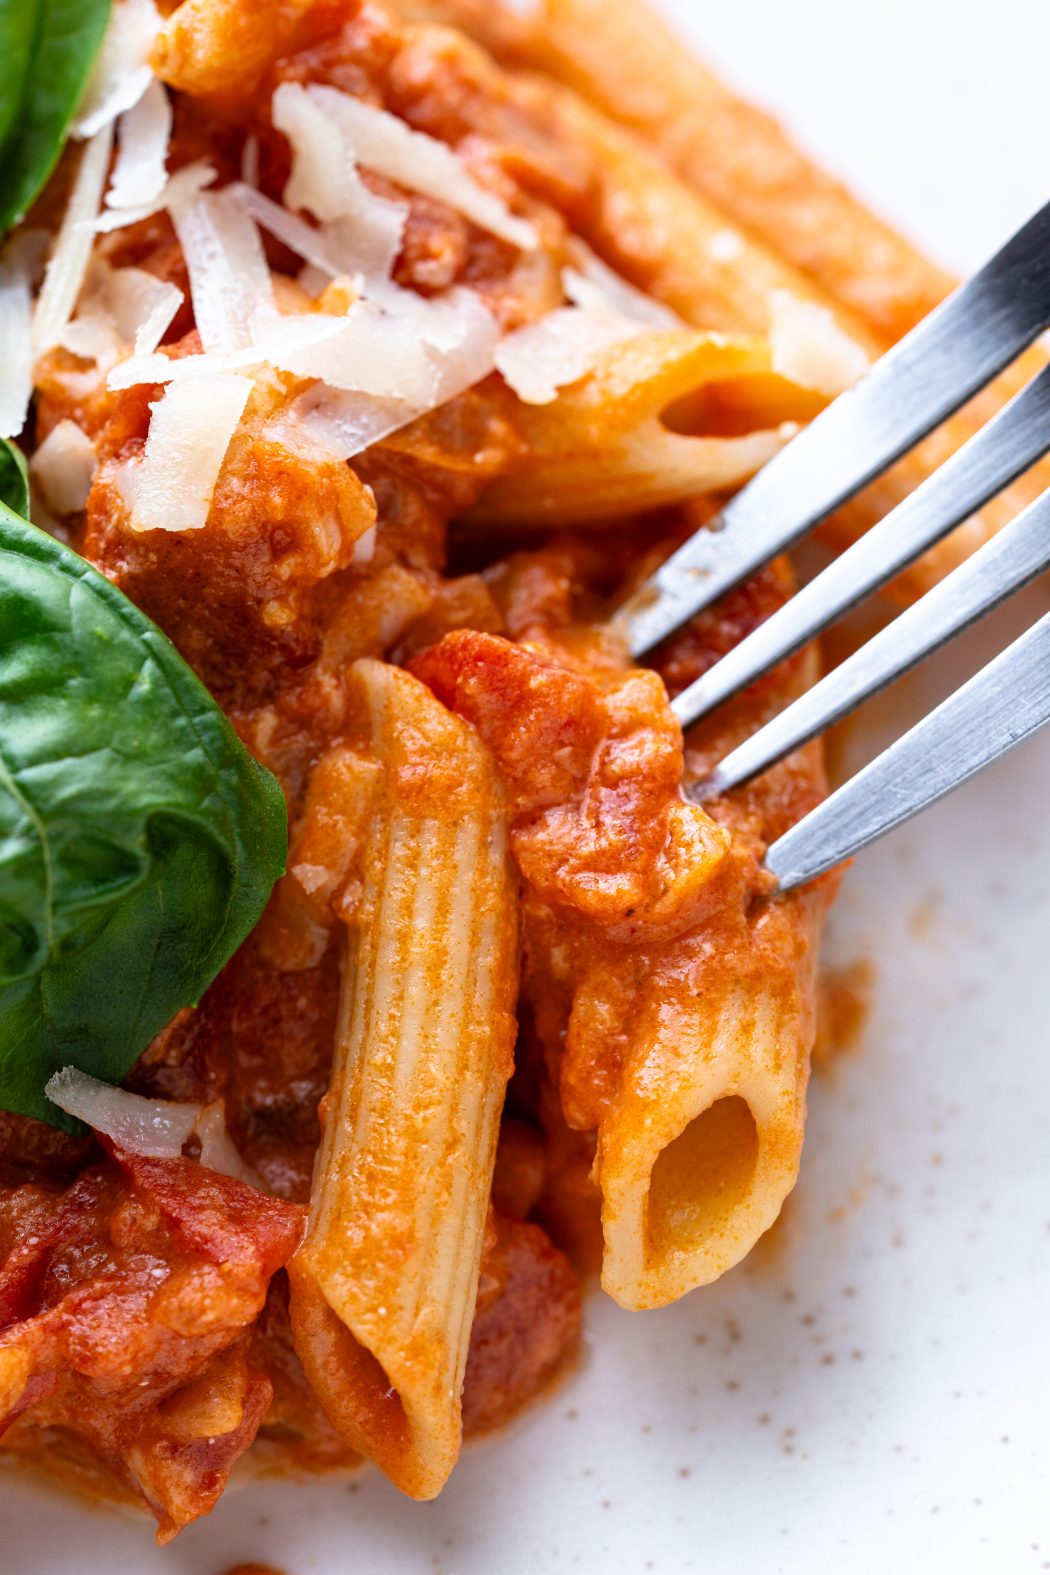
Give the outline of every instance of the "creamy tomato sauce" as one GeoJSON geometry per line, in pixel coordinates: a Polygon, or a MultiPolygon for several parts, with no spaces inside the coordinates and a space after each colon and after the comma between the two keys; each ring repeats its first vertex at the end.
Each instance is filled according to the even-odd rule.
{"type": "MultiPolygon", "coordinates": [[[[203,530],[136,533],[117,483],[119,467],[144,447],[156,388],[114,393],[69,351],[55,350],[39,373],[36,440],[69,417],[97,440],[99,467],[75,546],[162,627],[220,702],[248,746],[282,781],[294,838],[323,848],[338,878],[342,829],[308,799],[312,767],[349,729],[344,672],[358,656],[403,662],[477,730],[495,758],[511,806],[512,846],[523,889],[524,949],[519,1044],[499,1154],[463,1402],[467,1432],[497,1428],[558,1369],[578,1339],[579,1279],[601,1250],[592,1134],[621,1072],[631,979],[656,970],[672,997],[751,944],[746,917],[766,891],[759,864],[764,845],[822,793],[820,757],[811,749],[708,816],[684,802],[679,784],[798,687],[801,665],[789,664],[684,746],[667,699],[777,606],[791,589],[783,566],[765,572],[669,644],[651,673],[630,672],[600,634],[600,617],[697,518],[689,509],[649,517],[598,543],[584,531],[543,542],[478,542],[453,527],[493,477],[513,474],[523,454],[512,396],[495,377],[346,464],[293,454],[266,435],[266,420],[288,392],[280,377],[259,380],[229,454],[203,530]],[[568,1035],[573,979],[587,978],[589,1007],[568,1035]],[[355,547],[375,527],[367,562],[355,547]]],[[[87,1454],[122,1489],[150,1506],[166,1536],[213,1504],[234,1461],[257,1435],[269,1456],[318,1470],[351,1459],[307,1385],[290,1339],[284,1265],[302,1232],[335,1029],[340,960],[334,914],[286,876],[262,922],[195,1009],[183,1011],[142,1055],[126,1086],[160,1098],[224,1102],[231,1137],[268,1192],[205,1172],[191,1160],[147,1161],[13,1117],[1,1117],[0,1392],[19,1395],[3,1442],[25,1453],[87,1454]]],[[[376,101],[445,142],[482,141],[496,175],[545,206],[537,222],[566,231],[584,217],[595,192],[585,151],[549,133],[536,95],[532,114],[494,85],[480,56],[443,35],[409,34],[368,0],[255,27],[245,4],[217,8],[229,37],[195,54],[192,27],[164,64],[177,93],[173,166],[204,154],[228,176],[238,172],[247,138],[257,138],[261,187],[278,194],[289,171],[286,145],[269,122],[269,100],[278,81],[324,82],[376,101]]],[[[396,281],[423,294],[468,281],[507,328],[532,319],[550,304],[551,274],[436,202],[413,196],[396,281]]],[[[186,287],[185,267],[169,221],[160,215],[101,240],[100,255],[186,287]]],[[[172,357],[200,350],[188,307],[181,309],[164,342],[172,357]]],[[[268,239],[269,261],[293,301],[295,259],[268,239]]],[[[769,917],[768,945],[790,946],[791,919],[769,917]]]]}

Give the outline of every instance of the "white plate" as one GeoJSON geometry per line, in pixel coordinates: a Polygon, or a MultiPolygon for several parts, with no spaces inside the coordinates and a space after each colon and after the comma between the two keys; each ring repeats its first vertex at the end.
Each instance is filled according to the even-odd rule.
{"type": "MultiPolygon", "coordinates": [[[[1050,739],[1047,735],[858,862],[836,912],[831,948],[837,960],[873,959],[879,971],[876,999],[861,1045],[815,1081],[802,1179],[782,1224],[745,1267],[665,1313],[629,1315],[594,1295],[587,1305],[587,1356],[571,1380],[496,1441],[470,1447],[440,1502],[412,1505],[369,1471],[347,1484],[256,1484],[232,1490],[214,1515],[157,1552],[146,1521],[89,1508],[6,1473],[0,1484],[4,1569],[14,1575],[218,1575],[236,1560],[258,1559],[295,1575],[530,1575],[698,1571],[710,1575],[868,1575],[875,1571],[1010,1575],[1050,1568],[1047,1313],[1050,1302],[1050,1068],[1047,1009],[1050,860],[1045,826],[1050,739]]],[[[815,151],[955,267],[973,266],[1046,195],[1050,135],[1045,90],[1050,14],[1044,0],[886,0],[863,8],[833,0],[743,0],[717,7],[684,0],[670,7],[730,75],[785,113],[815,151]]],[[[1047,601],[1044,589],[875,708],[862,742],[869,750],[1047,601]]]]}

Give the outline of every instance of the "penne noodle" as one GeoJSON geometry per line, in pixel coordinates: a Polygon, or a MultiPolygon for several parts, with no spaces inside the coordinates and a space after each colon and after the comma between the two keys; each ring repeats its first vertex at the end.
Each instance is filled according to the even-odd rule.
{"type": "MultiPolygon", "coordinates": [[[[768,330],[770,294],[780,288],[833,309],[839,325],[873,356],[886,348],[868,325],[825,295],[769,251],[744,237],[733,261],[712,260],[711,249],[719,229],[714,213],[662,160],[632,136],[567,91],[557,96],[558,112],[569,130],[584,140],[596,162],[598,197],[581,232],[603,259],[697,325],[730,333],[757,324],[768,330]],[[703,246],[695,244],[698,233],[709,237],[703,246]]],[[[825,523],[820,533],[837,550],[842,550],[913,491],[1039,370],[1046,356],[1035,346],[998,380],[825,523]]],[[[976,550],[1050,482],[1050,464],[1043,461],[899,577],[891,589],[896,599],[915,600],[976,550]]]]}
{"type": "Polygon", "coordinates": [[[884,343],[894,342],[938,304],[954,281],[854,198],[847,188],[808,158],[776,120],[737,95],[686,48],[663,20],[658,8],[636,0],[544,0],[516,47],[532,67],[556,76],[656,147],[667,162],[731,220],[805,275],[859,319],[884,343]]]}
{"type": "MultiPolygon", "coordinates": [[[[715,1279],[742,1260],[777,1217],[797,1178],[805,1131],[806,1095],[816,1028],[816,975],[824,919],[836,888],[833,880],[737,913],[717,938],[705,927],[676,941],[642,973],[600,968],[581,982],[574,999],[561,1071],[561,1094],[570,1121],[597,1129],[593,1178],[602,1192],[602,1287],[627,1309],[658,1308],[715,1279]],[[623,1071],[604,1099],[600,1095],[611,1042],[623,1045],[623,1071]]],[[[823,792],[823,753],[818,743],[770,769],[752,808],[767,814],[782,794],[823,792]]],[[[687,781],[710,769],[710,747],[717,756],[753,724],[753,716],[738,705],[718,728],[701,723],[685,756],[687,781]]],[[[783,668],[760,707],[770,715],[815,681],[818,657],[812,647],[794,669],[783,668]]]]}
{"type": "Polygon", "coordinates": [[[534,19],[528,17],[528,6],[515,6],[514,0],[454,0],[396,0],[397,14],[406,21],[441,25],[456,29],[501,59],[512,59],[526,52],[531,36],[534,19]]]}
{"type": "MultiPolygon", "coordinates": [[[[576,987],[559,1078],[562,1100],[570,1124],[597,1129],[593,1177],[602,1194],[602,1286],[621,1306],[637,1310],[660,1307],[716,1279],[743,1259],[776,1220],[797,1179],[805,1130],[807,1088],[816,1029],[816,975],[824,919],[835,890],[834,880],[727,915],[728,929],[716,935],[706,926],[655,952],[644,971],[632,972],[625,962],[597,968],[576,987]],[[622,1071],[609,1081],[610,1044],[622,1047],[622,1071]]],[[[755,805],[766,814],[781,794],[823,792],[823,752],[817,743],[771,769],[755,805]]],[[[761,706],[771,714],[815,681],[817,654],[812,647],[794,669],[783,668],[761,706]]],[[[700,724],[686,753],[687,781],[708,770],[711,724],[700,724]]],[[[717,729],[716,755],[753,723],[738,705],[717,729]]]]}
{"type": "Polygon", "coordinates": [[[786,439],[778,423],[811,415],[814,397],[772,377],[768,347],[761,342],[671,330],[641,335],[606,349],[592,373],[559,395],[549,406],[523,406],[518,424],[526,440],[529,457],[521,470],[492,484],[467,519],[478,523],[511,526],[593,525],[682,501],[700,494],[733,490],[776,453],[786,439]],[[742,436],[698,436],[670,429],[661,418],[671,408],[708,390],[716,403],[720,384],[731,388],[746,413],[750,386],[758,419],[753,425],[737,414],[742,436]],[[776,415],[776,430],[760,429],[772,389],[788,391],[776,415]]]}
{"type": "Polygon", "coordinates": [[[298,29],[314,7],[314,0],[225,0],[217,6],[213,0],[184,0],[172,10],[153,43],[151,64],[158,77],[170,86],[191,94],[218,94],[233,103],[256,87],[277,53],[293,44],[298,29]]]}
{"type": "MultiPolygon", "coordinates": [[[[791,915],[774,906],[754,928],[751,974],[711,966],[704,944],[677,947],[673,968],[653,968],[633,1006],[631,1040],[622,1082],[598,1128],[594,1177],[601,1189],[604,1242],[602,1288],[631,1310],[663,1306],[697,1287],[711,1282],[742,1259],[775,1220],[796,1180],[803,1143],[809,1065],[815,1032],[814,993],[816,958],[826,898],[811,892],[793,903],[791,915]]],[[[580,1055],[588,1003],[585,988],[577,996],[568,1035],[567,1065],[580,1055]]]]}
{"type": "Polygon", "coordinates": [[[517,970],[517,898],[508,863],[505,809],[494,767],[471,727],[454,717],[416,679],[379,661],[363,660],[352,668],[351,683],[365,715],[371,750],[381,769],[367,824],[358,901],[347,922],[339,1027],[306,1239],[290,1267],[293,1333],[302,1363],[331,1421],[354,1448],[370,1456],[397,1485],[417,1499],[438,1493],[458,1456],[461,1436],[460,1400],[503,1095],[511,1067],[517,970]]]}
{"type": "Polygon", "coordinates": [[[867,351],[877,353],[881,344],[861,318],[834,306],[817,286],[762,243],[734,229],[725,214],[676,174],[654,150],[570,90],[546,83],[525,91],[549,95],[565,136],[582,142],[594,164],[595,185],[593,202],[578,221],[581,233],[606,261],[637,285],[669,304],[693,325],[726,333],[766,333],[770,325],[772,293],[778,290],[833,308],[839,325],[867,351]]]}

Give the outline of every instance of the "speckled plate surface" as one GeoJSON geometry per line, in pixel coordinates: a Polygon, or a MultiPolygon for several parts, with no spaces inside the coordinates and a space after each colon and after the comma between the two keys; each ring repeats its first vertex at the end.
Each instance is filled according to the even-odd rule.
{"type": "MultiPolygon", "coordinates": [[[[850,875],[832,925],[832,963],[875,966],[874,1003],[859,1041],[815,1079],[802,1179],[782,1221],[745,1265],[709,1290],[659,1314],[626,1315],[594,1295],[587,1306],[587,1347],[578,1371],[499,1440],[470,1447],[440,1502],[411,1505],[370,1471],[347,1483],[251,1483],[232,1490],[212,1517],[158,1552],[145,1521],[84,1506],[13,1472],[0,1476],[0,1555],[6,1575],[220,1575],[235,1561],[257,1559],[296,1575],[554,1575],[564,1571],[723,1575],[868,1575],[875,1571],[1010,1575],[1050,1568],[1047,1416],[1050,1411],[1050,1014],[1047,997],[1050,914],[1050,734],[860,860],[850,875]]],[[[736,0],[722,7],[666,3],[731,76],[786,115],[815,151],[953,266],[972,267],[1047,194],[1050,142],[1045,106],[1050,10],[1039,0],[885,0],[863,9],[833,0],[736,0]]],[[[846,747],[859,757],[934,699],[1047,602],[1045,586],[876,706],[846,747]]]]}

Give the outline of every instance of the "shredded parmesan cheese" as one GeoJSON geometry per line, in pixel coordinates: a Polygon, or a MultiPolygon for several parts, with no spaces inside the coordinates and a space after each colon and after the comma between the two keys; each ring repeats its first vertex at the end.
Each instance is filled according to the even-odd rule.
{"type": "Polygon", "coordinates": [[[266,435],[291,451],[313,459],[320,454],[329,459],[348,460],[414,421],[421,413],[418,408],[404,401],[335,391],[319,383],[301,395],[267,425],[266,435]]]}
{"type": "Polygon", "coordinates": [[[216,169],[205,161],[198,161],[182,168],[168,178],[162,189],[152,201],[125,208],[107,208],[90,227],[96,233],[108,233],[140,222],[165,210],[188,205],[216,179],[216,169]]]}
{"type": "MultiPolygon", "coordinates": [[[[187,266],[201,354],[173,358],[156,350],[180,303],[179,293],[154,281],[148,302],[132,287],[126,311],[113,297],[114,271],[100,271],[73,324],[68,322],[84,273],[46,320],[70,348],[105,368],[113,391],[150,382],[169,386],[155,406],[144,452],[124,466],[119,484],[136,529],[192,529],[204,526],[226,447],[249,398],[250,380],[236,375],[271,367],[312,384],[270,423],[291,442],[349,457],[465,390],[495,369],[499,324],[474,292],[460,288],[431,299],[395,286],[390,278],[402,241],[407,206],[374,195],[358,173],[358,159],[411,189],[428,192],[523,249],[538,245],[534,229],[473,178],[450,148],[336,90],[285,82],[273,96],[273,119],[292,144],[292,167],[282,207],[243,180],[217,193],[202,189],[215,177],[209,164],[191,165],[164,179],[171,113],[163,88],[154,83],[121,123],[121,148],[107,212],[99,221],[83,199],[66,222],[88,248],[91,235],[168,208],[187,266]],[[334,311],[280,313],[258,225],[297,252],[314,275],[337,281],[334,311]]],[[[532,343],[510,347],[505,366],[530,397],[549,399],[560,382],[576,379],[604,344],[638,330],[635,319],[615,311],[602,294],[596,305],[568,308],[567,344],[557,344],[559,321],[532,343]],[[538,377],[515,363],[515,351],[535,355],[545,344],[546,365],[538,377]]],[[[130,288],[137,270],[120,270],[130,288]]],[[[579,291],[597,290],[581,277],[579,291]]]]}
{"type": "Polygon", "coordinates": [[[585,271],[565,267],[562,273],[563,288],[571,304],[554,311],[504,338],[495,351],[495,366],[509,386],[524,403],[540,405],[553,401],[559,389],[574,383],[590,372],[606,349],[647,332],[681,328],[681,320],[615,274],[581,243],[577,252],[585,271]]]}
{"type": "Polygon", "coordinates": [[[207,1104],[154,1100],[105,1083],[69,1065],[51,1077],[44,1089],[48,1099],[62,1110],[85,1123],[127,1152],[144,1157],[169,1160],[179,1158],[186,1143],[195,1135],[200,1143],[199,1163],[205,1167],[259,1186],[259,1178],[241,1159],[228,1134],[222,1100],[207,1104]]]}
{"type": "MultiPolygon", "coordinates": [[[[393,409],[383,405],[375,420],[365,419],[364,428],[391,431],[449,399],[492,371],[499,327],[482,302],[466,288],[430,300],[388,284],[374,299],[353,301],[345,317],[316,312],[278,318],[261,328],[248,346],[238,350],[172,358],[162,354],[135,357],[116,368],[109,377],[109,388],[119,390],[143,383],[181,384],[268,365],[303,379],[320,380],[332,390],[394,402],[393,409]]],[[[339,423],[345,421],[345,401],[340,407],[339,423]]]]}
{"type": "Polygon", "coordinates": [[[30,472],[47,506],[57,515],[73,514],[85,509],[94,473],[96,458],[93,442],[78,424],[68,419],[60,420],[36,450],[30,462],[30,472]]]}
{"type": "Polygon", "coordinates": [[[291,209],[308,211],[320,220],[333,219],[351,213],[361,183],[349,148],[321,107],[314,102],[302,84],[282,83],[275,92],[272,103],[273,125],[288,138],[292,153],[292,167],[284,193],[285,204],[291,209]]]}
{"type": "Polygon", "coordinates": [[[427,357],[436,371],[436,385],[428,409],[445,403],[489,374],[494,368],[496,347],[500,338],[499,325],[482,301],[468,289],[458,287],[430,300],[392,286],[378,299],[393,330],[418,333],[427,357]]]}
{"type": "Polygon", "coordinates": [[[133,346],[135,355],[149,355],[157,349],[183,302],[183,293],[175,285],[153,281],[160,286],[158,290],[142,303],[147,306],[146,313],[135,328],[133,346]]]}
{"type": "Polygon", "coordinates": [[[407,401],[418,408],[427,408],[436,400],[437,372],[420,343],[391,330],[388,318],[363,301],[349,315],[340,333],[327,341],[285,353],[280,360],[281,368],[302,379],[319,379],[333,389],[407,401]]]}
{"type": "Polygon", "coordinates": [[[168,1159],[178,1157],[193,1131],[201,1111],[200,1105],[148,1099],[102,1082],[72,1066],[67,1066],[51,1077],[45,1087],[45,1095],[62,1110],[82,1121],[130,1152],[148,1157],[168,1159]]]}
{"type": "Polygon", "coordinates": [[[242,1160],[229,1134],[226,1122],[223,1100],[219,1099],[202,1106],[193,1130],[200,1143],[199,1163],[206,1168],[234,1177],[263,1190],[265,1185],[258,1174],[242,1160]]]}
{"type": "Polygon", "coordinates": [[[63,330],[57,342],[80,358],[95,361],[101,369],[108,370],[134,347],[136,354],[145,356],[156,349],[184,299],[181,291],[144,270],[133,268],[115,269],[96,256],[91,262],[78,303],[77,315],[63,330]]]}
{"type": "Polygon", "coordinates": [[[277,368],[288,369],[286,363],[319,342],[342,335],[347,327],[347,319],[320,313],[311,313],[277,319],[257,335],[252,344],[241,350],[190,355],[174,358],[161,354],[136,355],[111,373],[107,384],[115,391],[141,384],[178,384],[210,378],[216,374],[254,370],[268,364],[277,368]]]}
{"type": "Polygon", "coordinates": [[[292,171],[284,193],[285,207],[309,212],[325,225],[325,262],[314,265],[327,267],[330,261],[337,272],[389,279],[401,247],[408,208],[372,193],[358,174],[352,144],[341,126],[329,116],[302,84],[284,83],[274,93],[272,112],[275,126],[287,136],[293,153],[292,171]]]}
{"type": "Polygon", "coordinates": [[[604,350],[647,331],[646,325],[626,317],[604,305],[563,307],[504,338],[495,350],[495,366],[510,387],[524,403],[543,405],[553,401],[559,389],[577,381],[591,371],[604,350]]]}
{"type": "Polygon", "coordinates": [[[82,306],[102,311],[109,317],[123,345],[148,343],[151,350],[155,347],[184,299],[182,291],[145,270],[132,267],[113,269],[100,258],[94,260],[82,306]]]}
{"type": "Polygon", "coordinates": [[[152,417],[142,458],[127,461],[120,477],[119,488],[130,511],[132,528],[141,531],[156,529],[175,531],[204,528],[223,460],[252,390],[251,381],[233,374],[221,374],[173,386],[151,407],[152,417]]]}
{"type": "Polygon", "coordinates": [[[467,290],[452,291],[442,300],[426,301],[410,292],[397,291],[387,297],[388,307],[395,303],[400,310],[390,314],[391,333],[410,331],[405,343],[412,344],[418,336],[430,369],[429,393],[425,401],[336,390],[322,382],[296,399],[267,429],[276,440],[309,453],[319,447],[334,458],[349,459],[404,427],[422,415],[457,396],[493,370],[499,327],[482,303],[467,290]],[[406,297],[415,304],[406,312],[406,297]]]}
{"type": "Polygon", "coordinates": [[[196,325],[205,351],[234,352],[251,346],[256,327],[276,319],[277,314],[270,274],[258,229],[239,203],[226,192],[202,194],[188,204],[177,203],[171,214],[188,270],[196,325]]]}
{"type": "Polygon", "coordinates": [[[63,348],[79,359],[94,363],[99,371],[104,372],[121,358],[123,346],[111,320],[102,314],[87,313],[76,316],[64,329],[57,342],[63,348]]]}
{"type": "Polygon", "coordinates": [[[172,106],[163,85],[153,80],[137,103],[121,115],[117,124],[118,155],[107,197],[107,206],[113,210],[148,206],[159,198],[167,183],[166,165],[172,128],[172,106]]]}
{"type": "Polygon", "coordinates": [[[248,184],[239,182],[226,189],[253,220],[283,244],[330,278],[338,277],[345,271],[332,253],[323,230],[316,228],[248,184]]]}
{"type": "Polygon", "coordinates": [[[87,271],[92,245],[91,227],[98,214],[113,141],[113,122],[108,122],[85,145],[67,206],[47,268],[33,321],[33,348],[36,355],[42,354],[57,342],[72,314],[87,271]]]}
{"type": "Polygon", "coordinates": [[[866,352],[840,328],[829,310],[815,303],[805,301],[784,290],[771,292],[769,304],[771,313],[770,339],[773,370],[798,385],[834,397],[845,391],[863,375],[870,363],[866,352]]]}
{"type": "Polygon", "coordinates": [[[443,143],[412,128],[398,117],[329,86],[313,85],[304,90],[310,99],[343,134],[360,164],[411,190],[442,201],[487,231],[522,250],[535,250],[540,242],[532,224],[511,214],[503,200],[477,182],[454,152],[443,143]]]}
{"type": "Polygon", "coordinates": [[[31,293],[29,269],[22,249],[9,244],[0,258],[0,365],[4,369],[0,381],[0,437],[15,437],[21,432],[26,420],[33,389],[33,373],[31,339],[31,293]]]}
{"type": "Polygon", "coordinates": [[[162,25],[162,19],[152,0],[119,0],[115,6],[74,123],[74,134],[82,138],[91,137],[137,103],[153,79],[149,58],[154,40],[162,25]]]}

